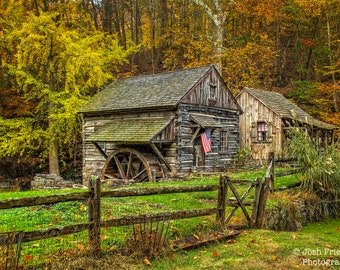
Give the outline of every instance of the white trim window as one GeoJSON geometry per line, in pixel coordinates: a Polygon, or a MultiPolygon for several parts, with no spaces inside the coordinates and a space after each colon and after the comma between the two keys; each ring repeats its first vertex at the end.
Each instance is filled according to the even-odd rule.
{"type": "Polygon", "coordinates": [[[264,142],[268,141],[268,124],[266,122],[262,121],[263,122],[257,122],[257,141],[260,142],[264,142]]]}

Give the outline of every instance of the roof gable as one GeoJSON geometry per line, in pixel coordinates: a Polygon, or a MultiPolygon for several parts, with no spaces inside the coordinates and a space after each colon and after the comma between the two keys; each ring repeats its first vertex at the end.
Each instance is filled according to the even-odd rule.
{"type": "Polygon", "coordinates": [[[259,90],[245,87],[238,95],[236,99],[244,92],[247,92],[260,102],[263,104],[282,118],[292,119],[318,127],[322,129],[328,129],[330,130],[339,128],[337,126],[323,122],[314,118],[306,112],[296,105],[279,93],[275,92],[259,90]]]}
{"type": "Polygon", "coordinates": [[[172,72],[159,74],[117,79],[96,95],[86,104],[80,109],[80,113],[91,113],[104,112],[135,110],[150,108],[166,108],[175,107],[181,99],[213,66],[205,66],[196,68],[172,72]]]}

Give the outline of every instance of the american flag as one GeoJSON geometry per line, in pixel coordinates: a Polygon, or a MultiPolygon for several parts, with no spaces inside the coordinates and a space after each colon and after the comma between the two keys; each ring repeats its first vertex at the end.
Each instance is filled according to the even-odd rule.
{"type": "Polygon", "coordinates": [[[211,151],[211,131],[209,130],[207,131],[200,135],[202,136],[201,137],[202,147],[205,154],[211,151]]]}

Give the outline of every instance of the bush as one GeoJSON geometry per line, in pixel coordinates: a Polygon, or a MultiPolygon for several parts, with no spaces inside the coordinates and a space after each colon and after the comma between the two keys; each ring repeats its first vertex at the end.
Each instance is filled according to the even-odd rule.
{"type": "Polygon", "coordinates": [[[288,147],[291,154],[294,158],[296,158],[301,171],[301,191],[312,193],[317,195],[326,206],[325,211],[332,209],[332,212],[339,210],[340,180],[340,151],[339,144],[335,144],[324,149],[320,147],[315,143],[303,132],[293,132],[288,147]]]}

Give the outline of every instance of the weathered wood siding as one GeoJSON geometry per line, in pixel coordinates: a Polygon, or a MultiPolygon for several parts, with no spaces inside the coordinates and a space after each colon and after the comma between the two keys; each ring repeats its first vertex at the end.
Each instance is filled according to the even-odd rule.
{"type": "Polygon", "coordinates": [[[244,113],[240,116],[240,147],[245,148],[249,147],[252,151],[253,158],[258,159],[264,160],[268,159],[270,152],[275,152],[277,157],[281,157],[282,153],[282,143],[283,139],[282,134],[282,122],[280,117],[274,112],[246,91],[244,91],[236,98],[244,113]],[[257,142],[254,138],[254,123],[260,122],[264,121],[271,125],[271,139],[267,142],[257,142]]]}
{"type": "MultiPolygon", "coordinates": [[[[116,120],[123,119],[132,118],[161,117],[175,117],[175,112],[147,112],[149,113],[127,114],[107,115],[85,116],[83,120],[83,177],[90,173],[96,173],[99,177],[106,161],[106,160],[102,154],[98,150],[92,142],[86,142],[86,138],[93,134],[102,127],[107,124],[109,124],[116,120]]],[[[166,152],[172,150],[172,153],[176,149],[170,141],[174,141],[176,137],[175,132],[175,125],[173,120],[172,123],[157,136],[157,138],[160,142],[167,141],[166,152]]],[[[113,143],[107,142],[101,144],[105,153],[108,155],[118,148],[120,146],[113,143]]],[[[170,154],[166,159],[171,164],[175,167],[177,166],[174,160],[174,154],[170,154]]],[[[133,144],[131,147],[134,148],[133,144]]]]}
{"type": "MultiPolygon", "coordinates": [[[[228,166],[239,148],[239,118],[240,110],[236,100],[223,81],[215,69],[211,69],[190,89],[184,97],[179,98],[179,102],[176,109],[172,111],[162,111],[134,112],[111,115],[84,116],[83,135],[84,146],[83,147],[83,174],[90,172],[100,175],[105,163],[105,158],[92,143],[86,142],[86,138],[94,133],[100,128],[118,119],[156,117],[168,117],[173,119],[169,125],[157,134],[156,133],[153,141],[171,167],[171,172],[165,168],[166,177],[172,177],[185,176],[194,171],[202,171],[219,172],[227,170],[228,166]],[[198,126],[189,116],[194,113],[208,116],[213,118],[219,127],[208,128],[212,130],[212,150],[206,154],[202,153],[202,146],[200,143],[200,134],[206,130],[202,128],[199,133],[194,136],[198,126]],[[227,146],[225,150],[221,152],[220,145],[220,135],[223,131],[227,136],[227,146]]],[[[108,155],[120,146],[112,143],[106,143],[102,145],[104,152],[108,155]]],[[[139,145],[129,145],[129,147],[152,152],[147,146],[143,148],[139,145]]]]}
{"type": "Polygon", "coordinates": [[[233,95],[227,88],[225,84],[221,78],[213,68],[212,70],[205,75],[205,77],[200,80],[184,98],[182,98],[181,103],[196,104],[212,107],[224,108],[234,110],[238,110],[237,103],[233,95]],[[211,94],[211,87],[215,88],[213,96],[211,94]]]}
{"type": "MultiPolygon", "coordinates": [[[[178,116],[178,168],[180,172],[185,173],[196,171],[202,171],[219,172],[227,170],[228,166],[237,152],[239,145],[239,128],[238,113],[220,108],[204,107],[195,105],[183,104],[179,107],[178,116]],[[202,153],[202,164],[195,164],[195,141],[192,140],[195,132],[192,121],[190,119],[190,113],[198,113],[213,116],[221,125],[221,127],[213,128],[211,134],[212,150],[206,154],[202,153]],[[220,132],[222,131],[227,132],[228,136],[228,144],[227,151],[222,153],[219,148],[220,132]]],[[[196,142],[198,139],[198,147],[201,148],[199,135],[196,139],[196,142]]],[[[205,131],[203,130],[198,135],[205,131]]]]}

